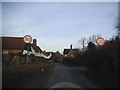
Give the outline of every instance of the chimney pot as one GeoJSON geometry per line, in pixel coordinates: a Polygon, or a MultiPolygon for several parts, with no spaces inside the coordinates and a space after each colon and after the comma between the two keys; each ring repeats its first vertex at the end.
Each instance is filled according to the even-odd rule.
{"type": "Polygon", "coordinates": [[[36,46],[37,46],[37,43],[36,45],[37,41],[36,39],[33,39],[33,45],[36,46]]]}
{"type": "Polygon", "coordinates": [[[71,43],[70,48],[72,51],[72,45],[71,43]]]}

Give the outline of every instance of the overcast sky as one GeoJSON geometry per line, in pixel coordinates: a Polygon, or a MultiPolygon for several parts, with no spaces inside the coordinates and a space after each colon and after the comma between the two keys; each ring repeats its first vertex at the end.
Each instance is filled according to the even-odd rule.
{"type": "Polygon", "coordinates": [[[2,5],[2,22],[3,28],[2,26],[3,33],[2,31],[3,36],[7,36],[14,37],[12,36],[18,37],[22,37],[25,35],[30,35],[37,40],[38,45],[40,46],[42,50],[51,51],[56,51],[58,50],[62,52],[64,48],[69,48],[69,44],[73,44],[73,47],[78,47],[78,43],[77,45],[78,40],[82,37],[86,37],[86,38],[94,34],[98,34],[102,35],[103,38],[108,39],[117,33],[116,32],[115,27],[118,14],[118,9],[117,2],[55,2],[27,2],[3,2],[2,5]]]}

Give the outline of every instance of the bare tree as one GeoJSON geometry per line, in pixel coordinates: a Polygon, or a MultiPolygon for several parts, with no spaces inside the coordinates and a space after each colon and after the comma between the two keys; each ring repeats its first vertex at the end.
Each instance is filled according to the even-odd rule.
{"type": "Polygon", "coordinates": [[[85,39],[86,40],[84,36],[83,38],[82,38],[79,40],[78,41],[82,47],[83,48],[83,52],[84,50],[86,41],[85,43],[85,39]]]}
{"type": "Polygon", "coordinates": [[[117,30],[117,35],[120,39],[120,0],[118,3],[118,16],[116,22],[115,27],[117,30]]]}
{"type": "Polygon", "coordinates": [[[120,0],[118,3],[118,23],[117,27],[118,31],[118,35],[120,38],[120,0]]]}
{"type": "Polygon", "coordinates": [[[93,34],[93,35],[89,37],[87,43],[91,42],[95,44],[96,43],[96,39],[101,37],[101,35],[99,34],[93,34]]]}
{"type": "Polygon", "coordinates": [[[90,42],[92,42],[94,45],[96,43],[96,39],[101,37],[101,35],[99,34],[93,34],[93,35],[88,38],[88,39],[84,37],[82,37],[79,41],[78,39],[78,43],[82,48],[84,52],[85,50],[85,45],[89,43],[90,42]]]}

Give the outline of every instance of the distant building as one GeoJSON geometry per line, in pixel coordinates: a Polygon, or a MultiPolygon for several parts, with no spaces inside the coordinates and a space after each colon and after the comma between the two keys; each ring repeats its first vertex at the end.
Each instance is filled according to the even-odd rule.
{"type": "Polygon", "coordinates": [[[56,52],[52,54],[52,58],[51,59],[55,62],[62,62],[63,57],[62,53],[61,55],[59,51],[56,51],[56,52]]]}
{"type": "Polygon", "coordinates": [[[79,51],[79,49],[72,49],[72,45],[70,45],[70,49],[64,49],[64,52],[63,53],[65,57],[72,57],[72,58],[76,57],[76,55],[79,51]]]}
{"type": "Polygon", "coordinates": [[[25,43],[23,40],[23,37],[1,37],[0,38],[2,38],[2,53],[3,55],[14,54],[21,53],[24,47],[25,43]]]}
{"type": "Polygon", "coordinates": [[[87,48],[90,49],[94,49],[96,47],[94,43],[90,42],[89,41],[87,48]]]}

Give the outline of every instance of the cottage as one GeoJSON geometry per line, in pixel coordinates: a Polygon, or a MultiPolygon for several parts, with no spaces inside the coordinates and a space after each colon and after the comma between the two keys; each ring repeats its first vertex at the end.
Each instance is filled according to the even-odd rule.
{"type": "Polygon", "coordinates": [[[37,40],[35,39],[33,39],[33,43],[31,44],[26,43],[23,49],[25,49],[23,51],[23,55],[28,54],[29,55],[33,54],[35,56],[39,56],[40,53],[42,53],[42,51],[40,47],[38,46],[37,45],[37,40]]]}
{"type": "Polygon", "coordinates": [[[33,39],[33,43],[31,44],[32,43],[29,44],[24,42],[23,37],[0,37],[1,40],[2,38],[2,52],[1,50],[2,54],[2,55],[6,55],[13,54],[23,53],[23,55],[28,54],[29,55],[33,54],[34,56],[43,57],[47,59],[48,59],[52,56],[51,52],[49,56],[44,55],[44,53],[38,45],[37,47],[37,40],[35,39],[33,39]]]}
{"type": "Polygon", "coordinates": [[[23,49],[23,55],[28,54],[29,55],[33,55],[38,57],[42,57],[46,59],[49,59],[52,55],[50,52],[49,56],[46,56],[45,51],[42,51],[40,47],[38,46],[37,45],[37,41],[38,40],[34,39],[32,44],[25,44],[24,49],[23,47],[24,51],[23,49]]]}
{"type": "Polygon", "coordinates": [[[65,57],[69,57],[73,58],[76,57],[76,53],[80,52],[79,51],[79,49],[72,49],[72,45],[70,45],[70,49],[64,49],[64,52],[63,53],[65,57]]]}

